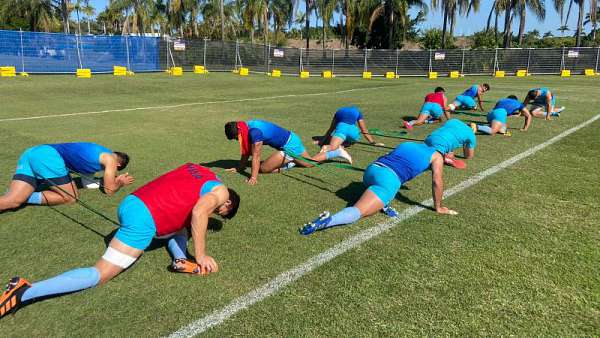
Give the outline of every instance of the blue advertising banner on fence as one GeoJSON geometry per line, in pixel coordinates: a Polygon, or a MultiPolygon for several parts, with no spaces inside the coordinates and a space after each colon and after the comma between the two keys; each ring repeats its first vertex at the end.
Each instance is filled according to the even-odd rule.
{"type": "Polygon", "coordinates": [[[159,38],[151,37],[123,36],[99,36],[89,35],[81,36],[52,33],[5,31],[0,30],[0,66],[15,66],[17,70],[32,73],[75,73],[77,68],[89,68],[94,72],[112,72],[114,66],[125,66],[134,72],[155,71],[160,71],[159,56],[159,38]]]}

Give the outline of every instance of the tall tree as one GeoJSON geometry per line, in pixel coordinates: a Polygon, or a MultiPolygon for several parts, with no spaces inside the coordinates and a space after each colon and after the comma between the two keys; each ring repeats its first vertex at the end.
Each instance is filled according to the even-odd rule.
{"type": "Polygon", "coordinates": [[[317,0],[317,4],[319,13],[322,20],[322,39],[323,43],[322,44],[323,50],[325,50],[327,37],[326,36],[326,31],[329,27],[334,13],[338,8],[338,4],[337,0],[317,0]]]}
{"type": "Polygon", "coordinates": [[[519,23],[519,31],[518,35],[519,45],[523,45],[523,38],[525,31],[526,16],[527,10],[531,11],[535,15],[538,20],[545,20],[545,7],[544,0],[517,0],[516,9],[520,20],[519,23]]]}
{"type": "Polygon", "coordinates": [[[504,12],[505,10],[504,29],[504,35],[503,48],[510,48],[512,36],[512,31],[511,27],[512,21],[512,13],[515,7],[516,0],[505,0],[505,5],[504,12]]]}

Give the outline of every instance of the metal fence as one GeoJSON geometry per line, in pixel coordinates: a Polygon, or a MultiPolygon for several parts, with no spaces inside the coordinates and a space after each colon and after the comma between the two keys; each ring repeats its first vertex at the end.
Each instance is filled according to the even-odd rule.
{"type": "Polygon", "coordinates": [[[0,66],[15,66],[18,71],[33,73],[75,73],[77,68],[89,68],[94,72],[111,72],[114,65],[125,66],[136,72],[165,70],[178,65],[189,72],[196,65],[201,65],[212,71],[229,71],[247,67],[251,72],[268,73],[277,68],[285,75],[297,75],[302,71],[308,71],[313,76],[320,76],[323,71],[330,71],[337,76],[360,76],[368,70],[374,76],[383,76],[389,71],[401,76],[425,76],[430,72],[437,72],[442,76],[453,71],[466,75],[492,75],[497,69],[513,75],[517,70],[525,70],[531,74],[557,74],[566,69],[575,74],[591,69],[598,73],[600,48],[506,49],[472,50],[394,50],[352,49],[348,50],[291,48],[238,42],[227,42],[203,40],[176,40],[165,38],[130,36],[85,36],[35,32],[5,31],[0,30],[0,66]]]}

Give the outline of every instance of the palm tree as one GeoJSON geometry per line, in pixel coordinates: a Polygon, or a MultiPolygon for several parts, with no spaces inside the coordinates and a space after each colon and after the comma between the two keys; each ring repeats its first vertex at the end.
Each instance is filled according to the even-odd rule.
{"type": "Polygon", "coordinates": [[[274,33],[273,40],[274,44],[277,44],[277,38],[278,34],[281,29],[286,23],[291,24],[292,19],[293,15],[293,4],[288,0],[271,0],[269,4],[270,6],[270,12],[272,13],[273,23],[273,29],[274,33]]]}
{"type": "Polygon", "coordinates": [[[500,0],[504,2],[504,10],[505,14],[504,25],[504,37],[503,48],[509,48],[511,44],[512,32],[511,28],[512,20],[512,13],[515,8],[517,0],[500,0]]]}
{"type": "Polygon", "coordinates": [[[385,27],[387,27],[385,48],[391,49],[396,47],[396,40],[397,42],[396,32],[398,29],[402,29],[402,41],[404,41],[407,27],[410,19],[408,12],[411,7],[419,7],[426,10],[427,6],[422,0],[380,0],[370,14],[368,26],[368,30],[371,31],[374,24],[379,18],[383,17],[385,21],[385,27]]]}
{"type": "Polygon", "coordinates": [[[317,0],[318,10],[322,19],[322,42],[323,40],[322,47],[325,51],[326,43],[326,29],[328,28],[334,13],[338,10],[338,5],[337,0],[317,0]]]}
{"type": "Polygon", "coordinates": [[[517,0],[516,8],[520,19],[519,26],[519,34],[518,32],[519,45],[523,45],[523,39],[525,28],[526,14],[528,9],[535,15],[538,20],[545,20],[545,5],[543,0],[517,0]]]}
{"type": "MultiPolygon", "coordinates": [[[[450,37],[453,37],[454,29],[457,15],[468,15],[472,11],[476,13],[479,9],[480,0],[431,0],[431,5],[433,9],[441,9],[443,17],[442,40],[441,44],[442,48],[446,47],[448,23],[450,21],[450,37]]],[[[489,28],[489,18],[488,20],[488,30],[489,28]]],[[[491,19],[491,12],[490,17],[491,19]]]]}
{"type": "Polygon", "coordinates": [[[306,49],[309,49],[310,37],[310,15],[311,13],[314,9],[314,0],[304,0],[305,2],[305,18],[306,38],[306,49]]]}
{"type": "Polygon", "coordinates": [[[576,46],[579,47],[581,46],[581,38],[583,33],[583,29],[584,11],[585,0],[571,0],[573,3],[573,1],[577,4],[579,8],[577,25],[576,36],[576,46]]]}
{"type": "Polygon", "coordinates": [[[584,25],[590,24],[591,22],[592,28],[592,40],[595,41],[596,39],[597,24],[599,20],[597,14],[600,10],[598,6],[597,0],[591,0],[590,3],[590,10],[588,14],[587,14],[585,18],[584,25]]]}

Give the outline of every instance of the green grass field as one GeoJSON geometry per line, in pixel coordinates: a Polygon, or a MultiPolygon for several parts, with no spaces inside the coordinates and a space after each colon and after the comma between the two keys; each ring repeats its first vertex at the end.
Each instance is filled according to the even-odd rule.
{"type": "MultiPolygon", "coordinates": [[[[118,204],[131,190],[188,160],[209,165],[243,197],[238,217],[208,235],[208,253],[218,261],[222,271],[204,278],[167,272],[170,257],[163,247],[147,251],[131,269],[102,287],[39,302],[1,320],[2,336],[164,336],[223,307],[279,275],[362,230],[388,220],[383,215],[302,238],[296,229],[325,209],[335,211],[356,200],[362,191],[362,171],[341,169],[325,163],[324,168],[294,169],[283,174],[261,175],[257,186],[248,186],[243,175],[223,173],[223,168],[234,166],[239,156],[239,144],[225,140],[222,126],[227,121],[254,118],[267,119],[298,132],[311,154],[319,150],[309,140],[325,131],[336,108],[352,104],[360,106],[371,129],[398,130],[402,116],[415,116],[424,94],[441,84],[452,98],[472,83],[490,82],[492,89],[486,96],[486,109],[497,99],[513,93],[521,97],[533,86],[548,86],[558,97],[558,103],[568,107],[559,120],[547,122],[536,118],[529,132],[521,133],[522,119],[508,119],[514,137],[479,136],[476,156],[463,171],[445,167],[444,176],[447,189],[600,113],[600,79],[579,77],[564,79],[559,77],[438,79],[404,78],[393,80],[270,78],[256,75],[244,79],[228,73],[175,78],[162,74],[144,74],[129,78],[97,76],[87,81],[70,76],[38,76],[0,80],[0,190],[8,186],[21,151],[35,144],[90,140],[131,154],[128,172],[136,177],[136,183],[111,198],[93,190],[82,191],[81,199],[115,218],[118,204]],[[48,115],[41,119],[13,119],[48,115]]],[[[204,333],[211,337],[244,336],[294,337],[307,336],[600,336],[600,170],[599,120],[534,155],[445,200],[445,204],[461,214],[450,218],[426,210],[374,239],[307,274],[283,290],[204,333]]],[[[0,282],[18,274],[35,282],[71,269],[91,265],[105,252],[105,241],[114,231],[113,225],[77,205],[52,208],[35,206],[0,215],[0,282]]],[[[392,204],[399,212],[431,197],[431,175],[427,173],[407,184],[392,204]]],[[[349,149],[360,169],[389,150],[358,144],[349,149]]],[[[429,124],[405,135],[405,139],[420,141],[438,126],[429,124]]],[[[390,148],[406,140],[379,137],[390,148]]],[[[486,117],[456,114],[459,119],[484,121],[486,117]]]]}

